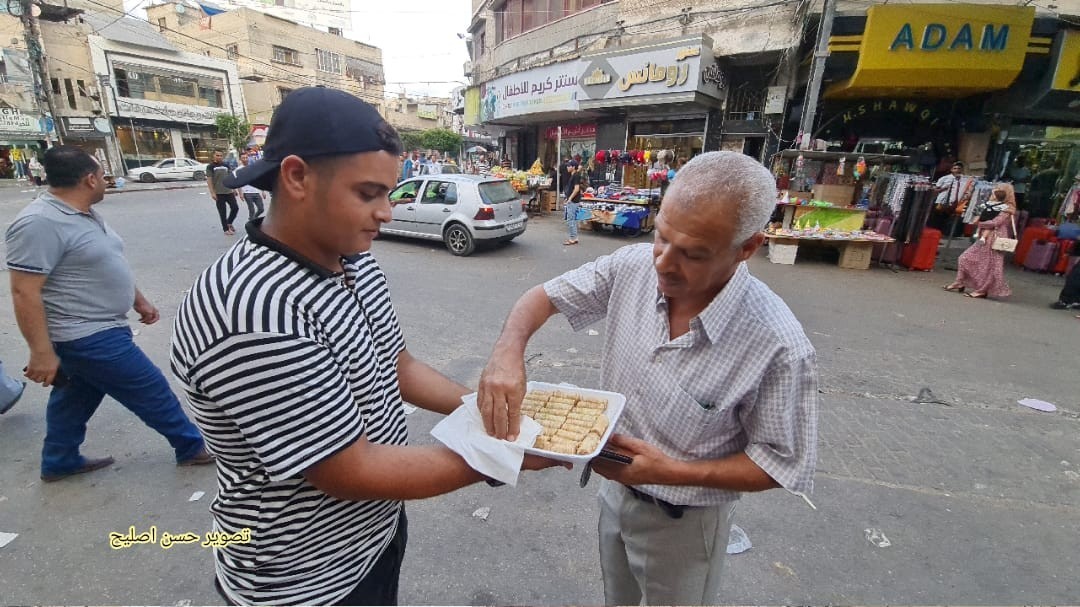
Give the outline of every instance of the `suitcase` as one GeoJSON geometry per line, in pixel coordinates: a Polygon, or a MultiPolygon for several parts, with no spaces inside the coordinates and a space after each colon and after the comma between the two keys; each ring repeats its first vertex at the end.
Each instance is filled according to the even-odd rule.
{"type": "Polygon", "coordinates": [[[1048,228],[1036,227],[1028,226],[1023,232],[1013,257],[1015,265],[1023,266],[1028,252],[1036,240],[1049,240],[1053,238],[1054,234],[1053,230],[1048,228]]]}
{"type": "Polygon", "coordinates": [[[1058,239],[1059,249],[1058,255],[1052,269],[1053,274],[1062,275],[1066,274],[1069,268],[1069,263],[1070,257],[1076,250],[1076,240],[1062,240],[1058,239]]]}
{"type": "MultiPolygon", "coordinates": [[[[884,263],[895,264],[899,247],[899,243],[879,244],[874,245],[873,250],[872,259],[876,259],[880,263],[884,263]]],[[[893,218],[887,217],[879,220],[874,231],[879,234],[890,235],[893,222],[893,218]]]]}
{"type": "Polygon", "coordinates": [[[914,243],[904,246],[901,258],[901,264],[911,270],[931,271],[935,264],[939,246],[942,236],[942,231],[932,228],[924,228],[918,243],[914,243]]]}
{"type": "Polygon", "coordinates": [[[1023,266],[1025,270],[1040,272],[1047,272],[1057,260],[1057,254],[1059,247],[1057,241],[1045,240],[1040,240],[1035,242],[1027,253],[1023,266]]]}

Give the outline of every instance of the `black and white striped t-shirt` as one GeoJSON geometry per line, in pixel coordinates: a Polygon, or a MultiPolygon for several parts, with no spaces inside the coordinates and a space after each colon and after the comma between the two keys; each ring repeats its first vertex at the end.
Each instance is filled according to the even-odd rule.
{"type": "Polygon", "coordinates": [[[201,274],[178,311],[173,333],[172,369],[184,385],[194,418],[218,462],[218,494],[211,506],[215,531],[234,533],[249,527],[251,543],[215,548],[216,574],[228,598],[240,604],[328,604],[343,598],[364,577],[395,534],[401,503],[396,501],[348,501],[332,498],[305,481],[302,472],[365,436],[372,443],[406,445],[407,432],[395,361],[405,346],[383,273],[369,253],[344,263],[344,274],[332,274],[261,232],[258,222],[248,227],[248,235],[201,274]]]}

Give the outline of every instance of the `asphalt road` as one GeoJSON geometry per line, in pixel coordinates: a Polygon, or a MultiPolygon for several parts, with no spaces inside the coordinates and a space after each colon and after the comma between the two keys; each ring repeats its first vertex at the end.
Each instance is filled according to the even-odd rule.
{"type": "MultiPolygon", "coordinates": [[[[1015,295],[1007,302],[977,301],[939,290],[951,274],[842,270],[827,262],[801,260],[794,266],[772,265],[762,256],[750,260],[751,270],[787,300],[819,351],[822,391],[819,469],[813,511],[801,500],[778,490],[746,497],[738,507],[735,521],[749,533],[754,549],[729,559],[722,602],[740,604],[1017,603],[1076,603],[1080,598],[1076,559],[1080,508],[1080,377],[1072,364],[1080,319],[1047,309],[1063,279],[1009,271],[1015,295]],[[1016,405],[1025,396],[1057,403],[1058,413],[1039,413],[1016,405]],[[866,539],[868,529],[880,530],[892,545],[880,548],[866,539]],[[936,403],[910,402],[922,388],[931,388],[936,403]]],[[[45,486],[37,479],[47,391],[32,385],[18,406],[0,419],[0,531],[20,534],[0,550],[0,604],[215,604],[211,556],[197,545],[110,550],[107,533],[128,528],[202,532],[209,528],[208,505],[216,487],[213,469],[175,469],[167,443],[111,400],[91,420],[84,453],[115,455],[118,464],[101,472],[45,486]]],[[[402,578],[401,601],[419,604],[594,604],[602,602],[596,542],[595,484],[580,490],[576,471],[551,470],[524,476],[517,488],[471,487],[451,495],[409,504],[410,544],[402,578]],[[486,520],[472,514],[483,506],[491,509],[486,520]]],[[[584,232],[577,247],[562,247],[561,222],[547,216],[531,221],[526,234],[507,246],[456,259],[437,243],[390,239],[376,241],[375,253],[386,270],[411,351],[445,373],[473,386],[508,308],[524,289],[634,240],[584,232]]],[[[125,239],[140,287],[163,311],[160,324],[139,328],[138,342],[156,363],[166,369],[173,312],[195,276],[234,240],[221,236],[213,206],[201,188],[111,194],[99,208],[125,239]]],[[[597,387],[600,335],[574,333],[557,317],[534,340],[528,352],[530,377],[597,387]]],[[[10,370],[23,367],[27,354],[14,322],[7,286],[0,289],[0,356],[10,370]]],[[[32,193],[10,188],[0,190],[0,222],[5,228],[32,193]]],[[[437,416],[421,411],[409,417],[412,442],[427,443],[437,416]]]]}

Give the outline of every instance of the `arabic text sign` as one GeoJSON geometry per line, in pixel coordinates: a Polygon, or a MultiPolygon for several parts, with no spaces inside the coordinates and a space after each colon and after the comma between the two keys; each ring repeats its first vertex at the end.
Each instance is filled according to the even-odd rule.
{"type": "Polygon", "coordinates": [[[39,134],[44,132],[41,125],[41,121],[39,116],[34,114],[25,114],[16,108],[0,108],[0,131],[8,132],[29,133],[39,134]]]}
{"type": "Polygon", "coordinates": [[[226,111],[222,109],[148,100],[131,101],[121,98],[116,101],[119,108],[119,114],[125,117],[133,117],[182,122],[213,124],[217,115],[226,111]]]}
{"type": "Polygon", "coordinates": [[[581,70],[581,63],[573,61],[538,68],[499,78],[487,83],[481,87],[481,102],[480,115],[483,122],[505,117],[541,112],[577,110],[580,90],[578,83],[578,74],[581,70]]]}
{"type": "Polygon", "coordinates": [[[584,69],[580,79],[583,91],[583,99],[599,100],[698,91],[715,97],[722,87],[723,78],[712,61],[712,46],[705,39],[678,41],[646,48],[610,51],[586,57],[583,61],[584,69]]]}

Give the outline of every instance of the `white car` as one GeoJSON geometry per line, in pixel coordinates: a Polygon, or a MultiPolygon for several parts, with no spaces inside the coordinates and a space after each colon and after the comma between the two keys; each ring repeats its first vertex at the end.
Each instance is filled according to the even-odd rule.
{"type": "Polygon", "coordinates": [[[506,242],[519,236],[526,230],[528,218],[525,208],[525,203],[507,180],[457,174],[438,174],[411,178],[399,184],[388,196],[394,208],[392,221],[380,227],[380,233],[414,238],[441,240],[453,255],[462,256],[470,255],[479,243],[506,242]]]}
{"type": "Polygon", "coordinates": [[[126,175],[129,180],[151,183],[157,181],[189,179],[198,180],[205,180],[205,165],[189,158],[166,158],[151,165],[130,169],[126,175]]]}

